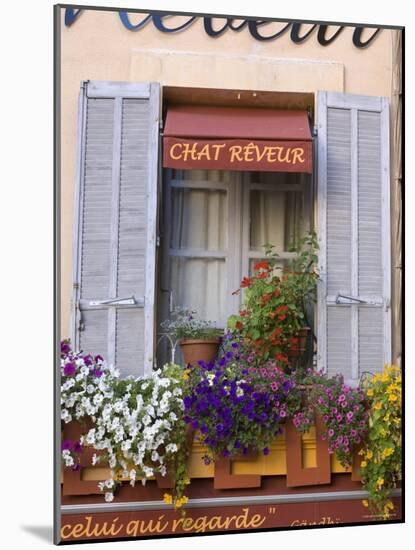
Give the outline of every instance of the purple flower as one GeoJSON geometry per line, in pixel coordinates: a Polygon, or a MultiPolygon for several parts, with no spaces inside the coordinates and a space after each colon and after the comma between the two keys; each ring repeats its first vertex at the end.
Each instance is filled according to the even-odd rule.
{"type": "Polygon", "coordinates": [[[328,435],[331,437],[333,437],[334,433],[334,430],[330,428],[328,431],[328,435]]]}
{"type": "Polygon", "coordinates": [[[96,363],[99,362],[103,362],[104,360],[102,356],[100,355],[96,355],[95,357],[95,361],[96,363]]]}
{"type": "Polygon", "coordinates": [[[93,359],[91,355],[86,355],[84,358],[84,362],[86,366],[91,366],[93,363],[93,359]]]}
{"type": "Polygon", "coordinates": [[[280,412],[280,416],[283,418],[284,417],[286,417],[286,412],[283,408],[280,412]]]}
{"type": "Polygon", "coordinates": [[[61,449],[64,450],[71,450],[72,448],[72,441],[67,439],[62,442],[61,449]]]}
{"type": "Polygon", "coordinates": [[[63,340],[65,341],[61,341],[61,354],[65,355],[69,353],[71,350],[70,346],[68,342],[69,341],[63,340]]]}
{"type": "Polygon", "coordinates": [[[353,412],[349,411],[346,415],[346,416],[349,421],[353,419],[353,412]]]}
{"type": "Polygon", "coordinates": [[[208,455],[204,455],[203,457],[203,461],[205,465],[209,465],[211,461],[208,455]]]}
{"type": "Polygon", "coordinates": [[[340,403],[343,402],[346,398],[344,394],[341,394],[338,399],[339,404],[340,403]]]}
{"type": "Polygon", "coordinates": [[[326,423],[327,421],[328,423],[329,417],[328,415],[324,415],[323,417],[323,421],[326,423]]]}
{"type": "Polygon", "coordinates": [[[193,429],[197,429],[199,425],[199,423],[197,419],[194,419],[191,424],[191,425],[193,429]]]}
{"type": "Polygon", "coordinates": [[[231,344],[232,348],[238,348],[239,346],[239,344],[235,342],[234,342],[231,344]]]}
{"type": "Polygon", "coordinates": [[[208,427],[204,424],[202,424],[202,426],[200,428],[201,433],[203,434],[207,434],[208,432],[208,427]]]}
{"type": "Polygon", "coordinates": [[[230,451],[228,449],[224,449],[223,451],[223,455],[224,457],[228,457],[230,455],[230,451]]]}
{"type": "Polygon", "coordinates": [[[103,371],[102,371],[98,368],[94,368],[91,372],[92,375],[97,378],[101,377],[103,375],[103,371]]]}
{"type": "Polygon", "coordinates": [[[263,450],[263,454],[265,455],[269,455],[270,451],[268,447],[265,447],[263,450]]]}
{"type": "Polygon", "coordinates": [[[75,471],[79,471],[81,468],[80,464],[76,464],[72,466],[72,470],[75,471]]]}
{"type": "Polygon", "coordinates": [[[76,369],[76,367],[74,363],[72,362],[68,362],[70,363],[66,363],[64,367],[64,375],[67,376],[71,376],[75,373],[76,369]]]}
{"type": "Polygon", "coordinates": [[[82,450],[82,446],[80,442],[79,441],[75,441],[74,444],[73,448],[74,452],[80,454],[82,450]]]}
{"type": "Polygon", "coordinates": [[[292,387],[290,382],[289,381],[285,381],[283,384],[283,390],[285,393],[288,392],[291,388],[292,387]]]}

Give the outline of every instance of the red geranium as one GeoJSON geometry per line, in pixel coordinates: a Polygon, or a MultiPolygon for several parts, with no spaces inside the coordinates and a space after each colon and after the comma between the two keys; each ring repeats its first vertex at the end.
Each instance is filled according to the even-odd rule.
{"type": "Polygon", "coordinates": [[[254,270],[258,271],[261,270],[269,270],[270,266],[268,261],[261,261],[257,263],[256,263],[254,267],[254,270]]]}
{"type": "Polygon", "coordinates": [[[241,282],[240,284],[241,288],[245,288],[250,286],[252,283],[252,278],[248,277],[244,277],[241,282]]]}

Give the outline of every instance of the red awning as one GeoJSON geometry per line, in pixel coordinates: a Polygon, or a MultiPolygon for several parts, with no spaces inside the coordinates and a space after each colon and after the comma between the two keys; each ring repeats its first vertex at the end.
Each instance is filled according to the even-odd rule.
{"type": "Polygon", "coordinates": [[[164,145],[163,166],[178,169],[212,169],[305,172],[312,172],[312,141],[307,112],[303,111],[245,108],[198,106],[173,106],[168,109],[164,133],[164,145]]]}

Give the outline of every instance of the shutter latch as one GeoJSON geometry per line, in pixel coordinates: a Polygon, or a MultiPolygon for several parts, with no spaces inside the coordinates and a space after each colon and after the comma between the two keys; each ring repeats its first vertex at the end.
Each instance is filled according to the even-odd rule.
{"type": "Polygon", "coordinates": [[[114,298],[103,300],[92,300],[89,302],[89,306],[110,305],[108,306],[123,305],[135,305],[139,306],[144,307],[144,299],[140,299],[136,300],[134,296],[119,298],[114,298]]]}
{"type": "Polygon", "coordinates": [[[354,301],[355,302],[362,303],[366,304],[368,302],[359,298],[343,295],[339,293],[338,293],[335,300],[336,304],[345,304],[349,303],[348,301],[354,301]],[[349,300],[347,301],[345,301],[343,300],[349,300]]]}

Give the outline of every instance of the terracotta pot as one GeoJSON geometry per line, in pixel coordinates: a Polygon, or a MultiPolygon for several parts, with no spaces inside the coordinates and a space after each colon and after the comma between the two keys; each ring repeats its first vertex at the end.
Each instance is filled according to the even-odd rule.
{"type": "Polygon", "coordinates": [[[197,365],[197,362],[201,360],[207,362],[214,360],[216,357],[218,352],[220,340],[219,338],[209,339],[210,340],[202,339],[184,339],[180,341],[180,344],[183,355],[184,361],[186,365],[197,365]]]}
{"type": "Polygon", "coordinates": [[[310,329],[309,327],[303,327],[297,334],[298,341],[296,344],[292,344],[288,350],[287,355],[290,357],[298,357],[304,354],[306,347],[307,343],[307,339],[310,329]]]}

